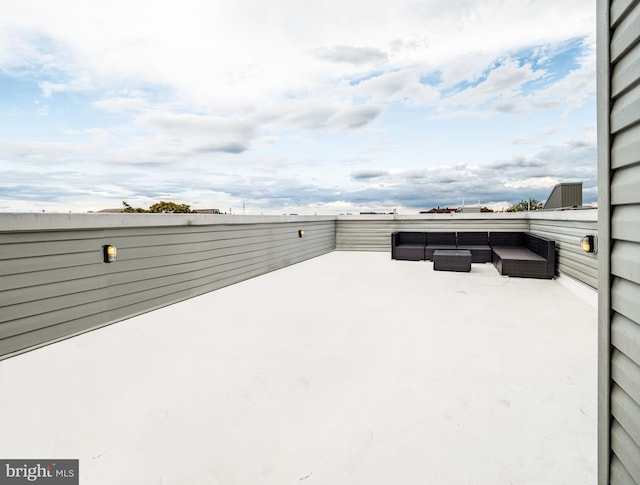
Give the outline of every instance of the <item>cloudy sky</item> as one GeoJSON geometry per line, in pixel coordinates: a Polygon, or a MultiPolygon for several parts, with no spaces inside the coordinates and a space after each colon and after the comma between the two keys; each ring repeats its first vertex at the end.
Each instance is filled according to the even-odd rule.
{"type": "Polygon", "coordinates": [[[595,0],[198,0],[112,0],[106,3],[81,0],[3,0],[0,22],[0,211],[82,212],[119,207],[122,201],[145,208],[161,199],[241,214],[244,200],[246,214],[330,214],[365,211],[413,213],[434,207],[479,203],[496,207],[530,197],[545,200],[556,182],[584,181],[584,203],[596,202],[595,0]]]}

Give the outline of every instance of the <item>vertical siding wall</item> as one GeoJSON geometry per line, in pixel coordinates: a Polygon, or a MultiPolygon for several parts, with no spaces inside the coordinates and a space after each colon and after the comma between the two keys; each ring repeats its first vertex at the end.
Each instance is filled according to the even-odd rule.
{"type": "Polygon", "coordinates": [[[390,251],[390,234],[395,231],[521,231],[530,232],[556,241],[557,270],[597,289],[598,273],[597,254],[586,254],[580,247],[581,238],[587,234],[597,236],[597,214],[595,210],[585,211],[550,211],[522,213],[458,214],[441,214],[414,216],[383,215],[375,216],[339,216],[337,223],[336,250],[379,251],[390,251]]]}
{"type": "Polygon", "coordinates": [[[602,201],[600,215],[609,257],[601,262],[600,332],[599,381],[600,410],[599,425],[599,484],[640,484],[640,3],[636,0],[600,0],[598,4],[598,98],[599,152],[599,197],[602,201]]]}
{"type": "Polygon", "coordinates": [[[127,318],[131,316],[198,295],[335,250],[335,218],[303,217],[256,217],[162,214],[88,215],[0,214],[0,356],[5,356],[127,318]],[[118,261],[108,264],[102,262],[102,247],[105,243],[118,247],[118,261]],[[298,230],[304,230],[304,237],[299,237],[298,230]]]}

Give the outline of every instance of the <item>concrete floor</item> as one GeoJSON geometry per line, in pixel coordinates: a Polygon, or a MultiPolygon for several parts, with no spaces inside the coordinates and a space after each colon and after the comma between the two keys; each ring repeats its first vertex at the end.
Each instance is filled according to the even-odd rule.
{"type": "Polygon", "coordinates": [[[392,261],[387,253],[336,252],[0,362],[0,458],[79,458],[81,484],[225,484],[423,485],[428,484],[596,484],[596,309],[585,300],[596,293],[584,290],[580,298],[560,281],[502,278],[490,264],[473,266],[471,273],[434,272],[430,262],[392,261]]]}

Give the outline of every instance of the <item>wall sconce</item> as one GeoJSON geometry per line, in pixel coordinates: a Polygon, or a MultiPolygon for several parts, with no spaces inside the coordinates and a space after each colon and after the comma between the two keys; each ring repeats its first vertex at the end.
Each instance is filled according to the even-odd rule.
{"type": "Polygon", "coordinates": [[[115,246],[109,245],[104,245],[103,248],[103,262],[106,263],[110,263],[116,261],[117,257],[117,249],[115,246]]]}
{"type": "Polygon", "coordinates": [[[300,238],[304,237],[304,230],[299,230],[298,233],[298,237],[300,238]]]}
{"type": "Polygon", "coordinates": [[[586,252],[591,253],[595,253],[597,248],[596,247],[596,240],[595,236],[591,235],[586,235],[588,236],[584,236],[581,240],[581,248],[586,252]]]}

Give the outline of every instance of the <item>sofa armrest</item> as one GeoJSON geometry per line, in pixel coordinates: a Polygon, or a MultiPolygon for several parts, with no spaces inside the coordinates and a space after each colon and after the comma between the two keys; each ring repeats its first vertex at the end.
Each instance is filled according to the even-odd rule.
{"type": "Polygon", "coordinates": [[[396,259],[395,256],[396,256],[396,252],[397,232],[393,232],[391,235],[391,255],[392,259],[396,259]]]}
{"type": "Polygon", "coordinates": [[[527,247],[547,261],[547,276],[552,279],[555,275],[555,241],[531,234],[527,234],[525,235],[527,247]]]}

